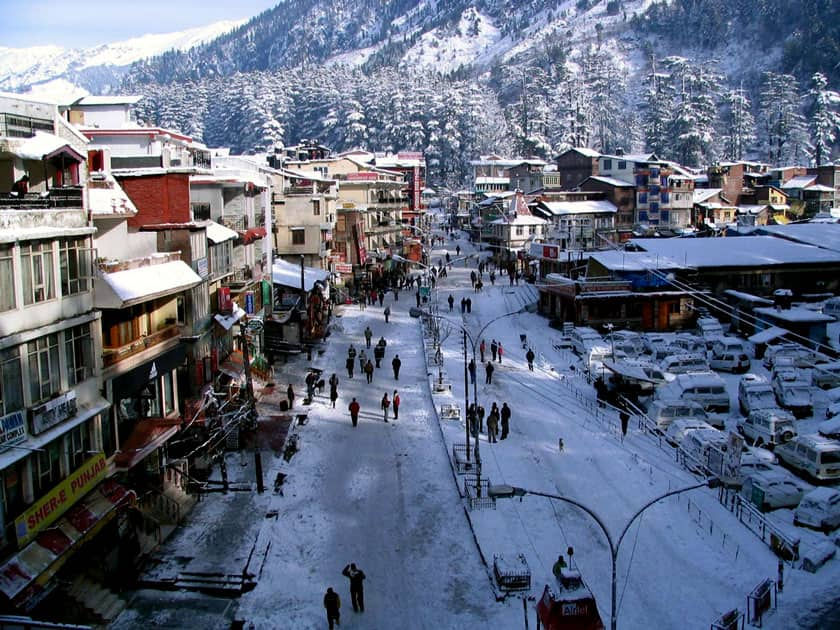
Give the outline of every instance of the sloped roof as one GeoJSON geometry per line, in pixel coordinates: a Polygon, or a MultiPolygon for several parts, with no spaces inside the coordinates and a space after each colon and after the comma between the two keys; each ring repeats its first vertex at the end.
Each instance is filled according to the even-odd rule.
{"type": "Polygon", "coordinates": [[[584,201],[542,202],[539,205],[543,207],[554,216],[568,214],[608,213],[617,213],[617,208],[612,202],[605,200],[586,200],[584,201]]]}

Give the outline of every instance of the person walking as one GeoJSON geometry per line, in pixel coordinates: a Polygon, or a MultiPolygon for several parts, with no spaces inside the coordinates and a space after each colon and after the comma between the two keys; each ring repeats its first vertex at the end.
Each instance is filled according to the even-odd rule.
{"type": "Polygon", "coordinates": [[[363,571],[357,568],[355,564],[351,563],[343,569],[342,574],[349,579],[351,600],[354,612],[364,612],[364,581],[366,577],[363,571]]]}
{"type": "Polygon", "coordinates": [[[366,347],[369,348],[371,347],[372,331],[369,326],[367,326],[364,331],[364,335],[366,342],[366,347]]]}
{"type": "Polygon", "coordinates": [[[375,367],[379,369],[381,360],[384,358],[385,348],[385,344],[384,339],[380,339],[380,341],[374,348],[374,353],[375,367]]]}
{"type": "Polygon", "coordinates": [[[390,315],[391,313],[390,306],[386,306],[383,312],[386,325],[389,321],[390,315]]]}
{"type": "Polygon", "coordinates": [[[372,383],[373,374],[374,370],[374,366],[372,361],[368,360],[365,365],[364,371],[366,378],[368,384],[372,383]]]}
{"type": "Polygon", "coordinates": [[[354,396],[348,408],[351,416],[352,426],[357,427],[360,409],[360,405],[354,396]]]}
{"type": "Polygon", "coordinates": [[[329,586],[323,598],[323,604],[325,609],[330,630],[334,630],[334,624],[340,625],[340,599],[337,593],[329,586]]]}
{"type": "Polygon", "coordinates": [[[454,303],[454,296],[450,293],[447,299],[447,300],[449,307],[449,311],[452,312],[454,303]]]}
{"type": "Polygon", "coordinates": [[[489,273],[489,277],[491,282],[491,286],[495,284],[495,273],[494,271],[490,271],[489,273]]]}
{"type": "Polygon", "coordinates": [[[492,376],[494,369],[493,362],[488,361],[485,366],[486,379],[485,382],[487,384],[492,384],[492,376]]]}
{"type": "MultiPolygon", "coordinates": [[[[498,412],[492,410],[488,416],[487,420],[487,424],[488,442],[494,443],[497,442],[498,427],[499,417],[498,412]]],[[[494,405],[495,408],[495,402],[494,405]]]]}
{"type": "Polygon", "coordinates": [[[395,380],[399,380],[399,373],[401,365],[401,360],[399,359],[399,355],[395,355],[394,359],[392,361],[392,366],[395,380]]]}
{"type": "Polygon", "coordinates": [[[475,287],[477,278],[476,273],[473,269],[470,274],[471,285],[474,289],[475,287]]]}
{"type": "Polygon", "coordinates": [[[287,398],[289,411],[293,408],[295,398],[295,394],[294,389],[292,384],[290,382],[287,389],[287,398]]]}
{"type": "Polygon", "coordinates": [[[503,349],[501,341],[500,343],[499,341],[497,349],[498,361],[500,364],[502,363],[503,349]]]}
{"type": "Polygon", "coordinates": [[[400,397],[397,390],[394,390],[392,397],[392,404],[394,415],[394,420],[398,420],[399,408],[401,401],[400,397]]]}
{"type": "Polygon", "coordinates": [[[529,348],[526,354],[526,358],[528,366],[529,371],[533,371],[533,363],[535,358],[535,354],[531,348],[529,348]]]}
{"type": "Polygon", "coordinates": [[[366,353],[363,349],[359,354],[359,365],[360,371],[364,371],[365,366],[368,360],[366,353]]]}
{"type": "Polygon", "coordinates": [[[485,408],[479,404],[477,408],[478,429],[480,433],[484,431],[484,426],[485,408]]]}
{"type": "Polygon", "coordinates": [[[511,411],[506,402],[504,402],[502,408],[500,412],[501,426],[501,435],[500,440],[505,440],[509,433],[509,424],[511,415],[511,411]]]}
{"type": "Polygon", "coordinates": [[[492,361],[496,361],[497,357],[498,345],[495,339],[493,339],[491,343],[491,351],[492,361]]]}
{"type": "Polygon", "coordinates": [[[461,314],[464,314],[466,311],[466,298],[462,297],[460,304],[461,310],[461,314]]]}
{"type": "Polygon", "coordinates": [[[305,379],[305,382],[307,390],[307,397],[310,404],[314,401],[315,392],[315,388],[318,378],[316,373],[309,371],[305,379]]]}
{"type": "Polygon", "coordinates": [[[357,354],[358,353],[352,343],[348,349],[348,357],[351,359],[355,359],[357,354]]]}
{"type": "Polygon", "coordinates": [[[420,306],[421,298],[420,294],[419,289],[418,289],[415,294],[416,302],[416,307],[419,308],[420,306]]]}
{"type": "Polygon", "coordinates": [[[383,411],[384,420],[387,424],[388,418],[390,406],[390,401],[387,392],[385,392],[381,401],[381,408],[383,411]]]}
{"type": "Polygon", "coordinates": [[[348,356],[346,360],[346,367],[348,374],[348,378],[352,379],[353,377],[354,368],[355,362],[354,358],[348,356]]]}
{"type": "Polygon", "coordinates": [[[482,338],[480,342],[479,348],[480,352],[480,360],[483,364],[485,361],[485,353],[486,347],[485,340],[482,338]]]}
{"type": "Polygon", "coordinates": [[[458,246],[457,244],[456,249],[456,256],[460,256],[461,249],[459,244],[458,246]]]}
{"type": "Polygon", "coordinates": [[[334,372],[329,380],[330,390],[330,398],[332,407],[335,408],[336,406],[336,401],[338,397],[338,388],[339,380],[336,374],[334,372]]]}
{"type": "Polygon", "coordinates": [[[475,384],[476,374],[476,365],[474,359],[471,359],[469,363],[468,368],[470,379],[470,384],[475,384]]]}
{"type": "Polygon", "coordinates": [[[378,299],[380,307],[382,307],[384,302],[385,295],[384,291],[380,289],[378,293],[378,299]]]}

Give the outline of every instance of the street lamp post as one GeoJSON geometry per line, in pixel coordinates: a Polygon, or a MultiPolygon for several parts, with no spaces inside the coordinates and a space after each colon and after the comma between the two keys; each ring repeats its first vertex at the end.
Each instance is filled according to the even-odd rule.
{"type": "Polygon", "coordinates": [[[610,626],[611,630],[617,630],[617,562],[620,546],[630,527],[641,514],[657,502],[668,497],[705,487],[714,488],[721,486],[723,482],[715,476],[701,483],[667,492],[650,500],[639,508],[626,523],[615,542],[603,521],[591,508],[573,499],[559,495],[529,490],[520,487],[506,486],[497,487],[492,494],[496,498],[510,498],[516,496],[522,497],[527,494],[544,497],[568,503],[577,507],[592,517],[600,528],[608,542],[611,554],[611,615],[610,626]]]}

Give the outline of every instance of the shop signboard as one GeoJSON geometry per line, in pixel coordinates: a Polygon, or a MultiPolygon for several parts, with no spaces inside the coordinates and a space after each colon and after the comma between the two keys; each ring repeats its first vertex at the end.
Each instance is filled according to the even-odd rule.
{"type": "Polygon", "coordinates": [[[76,394],[73,389],[31,410],[31,431],[35,436],[58,424],[68,418],[76,414],[77,409],[76,400],[76,394]]]}
{"type": "Polygon", "coordinates": [[[245,295],[245,310],[247,314],[254,314],[255,310],[254,306],[255,304],[255,297],[253,291],[247,291],[245,295]]]}
{"type": "Polygon", "coordinates": [[[15,411],[0,418],[0,448],[7,447],[20,443],[26,439],[26,428],[24,415],[22,411],[15,411]]]}
{"type": "Polygon", "coordinates": [[[15,521],[15,532],[20,548],[31,540],[37,533],[43,530],[53,523],[101,481],[105,478],[107,470],[107,463],[103,453],[97,453],[37,501],[19,517],[15,521]]]}

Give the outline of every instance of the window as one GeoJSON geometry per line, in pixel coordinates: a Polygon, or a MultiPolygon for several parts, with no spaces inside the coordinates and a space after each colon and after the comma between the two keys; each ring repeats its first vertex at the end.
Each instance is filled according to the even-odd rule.
{"type": "Polygon", "coordinates": [[[21,366],[19,348],[15,347],[0,350],[0,414],[4,415],[15,411],[24,409],[21,366]]]}
{"type": "Polygon", "coordinates": [[[305,228],[291,228],[292,238],[292,245],[305,245],[305,228]]]}
{"type": "Polygon", "coordinates": [[[603,170],[608,171],[612,169],[612,160],[610,159],[604,159],[603,162],[603,170]]]}
{"type": "Polygon", "coordinates": [[[13,259],[13,248],[9,245],[0,246],[0,311],[7,311],[15,308],[16,304],[15,293],[14,270],[13,259]]]}
{"type": "Polygon", "coordinates": [[[190,204],[193,217],[193,220],[207,220],[211,219],[211,204],[204,202],[195,202],[190,204]]]}
{"type": "Polygon", "coordinates": [[[210,254],[212,267],[211,272],[214,277],[216,277],[231,273],[232,269],[232,241],[226,241],[210,247],[210,254]]]}
{"type": "Polygon", "coordinates": [[[625,161],[619,161],[617,166],[618,170],[626,170],[627,166],[627,162],[625,161]]]}
{"type": "Polygon", "coordinates": [[[37,474],[36,483],[37,487],[36,494],[41,494],[52,488],[61,478],[59,440],[55,440],[38,453],[37,458],[37,474]]]}
{"type": "Polygon", "coordinates": [[[536,226],[530,226],[528,229],[529,235],[535,235],[537,231],[537,230],[536,226]]]}
{"type": "Polygon", "coordinates": [[[524,234],[524,230],[523,226],[519,225],[521,226],[515,226],[515,235],[518,236],[523,236],[524,234]]]}
{"type": "Polygon", "coordinates": [[[659,167],[650,167],[649,172],[649,176],[652,178],[658,178],[659,176],[660,171],[659,167]]]}
{"type": "Polygon", "coordinates": [[[191,289],[192,314],[193,322],[199,322],[208,317],[210,313],[209,300],[209,287],[208,283],[202,283],[191,289]]]}
{"type": "Polygon", "coordinates": [[[72,386],[83,381],[92,373],[93,359],[91,350],[92,344],[89,324],[84,324],[67,330],[65,334],[65,357],[68,385],[72,386]]]}
{"type": "Polygon", "coordinates": [[[24,297],[24,304],[29,305],[54,298],[54,280],[52,243],[44,241],[36,241],[27,243],[21,246],[22,273],[24,297]]]}
{"type": "Polygon", "coordinates": [[[320,200],[314,200],[312,201],[313,209],[313,215],[318,217],[321,213],[321,204],[320,200]]]}
{"type": "Polygon", "coordinates": [[[71,469],[75,469],[79,468],[91,452],[91,446],[88,428],[88,423],[84,423],[69,431],[67,440],[69,460],[71,469]]]}
{"type": "Polygon", "coordinates": [[[647,193],[645,192],[640,192],[639,195],[639,204],[647,204],[647,193]]]}
{"type": "Polygon", "coordinates": [[[61,240],[59,244],[60,262],[61,292],[64,296],[77,294],[89,290],[89,280],[92,275],[91,269],[90,252],[85,239],[61,240]]]}
{"type": "Polygon", "coordinates": [[[60,390],[58,339],[57,334],[52,334],[28,343],[28,356],[31,404],[36,404],[49,398],[60,390]]]}
{"type": "Polygon", "coordinates": [[[175,411],[175,398],[174,394],[172,372],[168,372],[162,375],[164,415],[168,415],[175,411]]]}
{"type": "Polygon", "coordinates": [[[194,261],[207,257],[207,238],[205,232],[192,232],[190,235],[191,259],[194,261]]]}

